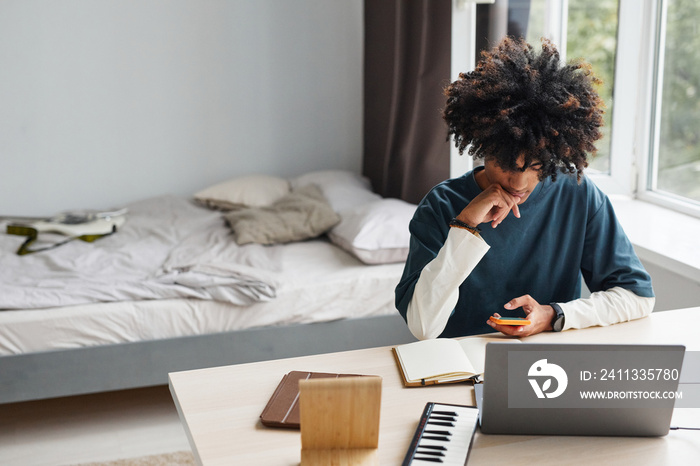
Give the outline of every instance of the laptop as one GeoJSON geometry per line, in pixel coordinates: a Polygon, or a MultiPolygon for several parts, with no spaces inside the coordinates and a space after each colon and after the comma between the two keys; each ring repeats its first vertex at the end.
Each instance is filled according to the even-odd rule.
{"type": "Polygon", "coordinates": [[[532,343],[488,343],[486,347],[484,383],[475,385],[482,434],[495,434],[603,436],[663,436],[669,432],[685,349],[683,345],[542,344],[532,343]]]}

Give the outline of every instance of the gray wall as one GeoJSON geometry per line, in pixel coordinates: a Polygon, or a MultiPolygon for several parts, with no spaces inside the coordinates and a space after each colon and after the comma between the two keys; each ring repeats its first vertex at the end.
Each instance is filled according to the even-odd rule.
{"type": "MultiPolygon", "coordinates": [[[[663,311],[700,306],[700,284],[694,280],[667,268],[655,264],[641,258],[642,263],[652,279],[652,283],[656,299],[654,308],[654,312],[659,311],[663,311]]],[[[582,297],[587,297],[591,295],[584,282],[582,283],[582,297]]]]}
{"type": "MultiPolygon", "coordinates": [[[[663,311],[700,306],[700,283],[665,267],[660,266],[642,258],[641,260],[645,268],[652,278],[652,283],[656,299],[654,308],[654,312],[659,311],[663,311]]],[[[590,296],[590,292],[582,280],[582,297],[586,297],[590,296]]]]}
{"type": "Polygon", "coordinates": [[[0,3],[0,215],[49,215],[65,209],[114,207],[134,200],[165,193],[189,195],[206,186],[241,174],[264,173],[291,176],[318,168],[344,168],[360,172],[362,145],[363,0],[5,0],[0,3]]]}
{"type": "Polygon", "coordinates": [[[641,259],[646,269],[651,276],[656,298],[655,311],[661,311],[700,306],[700,283],[675,272],[641,259]]]}

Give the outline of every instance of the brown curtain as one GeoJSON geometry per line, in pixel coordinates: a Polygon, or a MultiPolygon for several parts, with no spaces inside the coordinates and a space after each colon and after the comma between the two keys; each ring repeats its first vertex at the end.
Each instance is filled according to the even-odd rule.
{"type": "Polygon", "coordinates": [[[451,0],[365,0],[364,134],[363,174],[371,180],[374,190],[385,197],[393,197],[416,203],[436,184],[449,177],[449,143],[446,138],[448,132],[440,114],[445,102],[443,91],[450,81],[451,25],[451,0]]]}

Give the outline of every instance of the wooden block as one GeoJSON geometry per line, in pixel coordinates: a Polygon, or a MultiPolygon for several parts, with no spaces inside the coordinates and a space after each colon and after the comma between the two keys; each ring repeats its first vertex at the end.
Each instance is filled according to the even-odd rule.
{"type": "Polygon", "coordinates": [[[302,464],[349,464],[376,464],[376,450],[378,442],[381,401],[381,377],[348,377],[336,379],[313,379],[299,381],[302,454],[302,464]]]}
{"type": "Polygon", "coordinates": [[[378,466],[379,462],[376,448],[366,449],[356,449],[332,449],[306,450],[302,449],[301,458],[301,465],[306,466],[355,466],[359,465],[366,466],[378,466]]]}

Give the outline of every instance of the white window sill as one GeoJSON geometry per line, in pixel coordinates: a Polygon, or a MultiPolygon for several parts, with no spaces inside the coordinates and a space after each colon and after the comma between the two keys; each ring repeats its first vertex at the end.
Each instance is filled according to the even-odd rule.
{"type": "Polygon", "coordinates": [[[609,196],[618,218],[630,240],[633,244],[640,259],[674,272],[700,283],[700,219],[646,202],[620,196],[609,196]]]}

